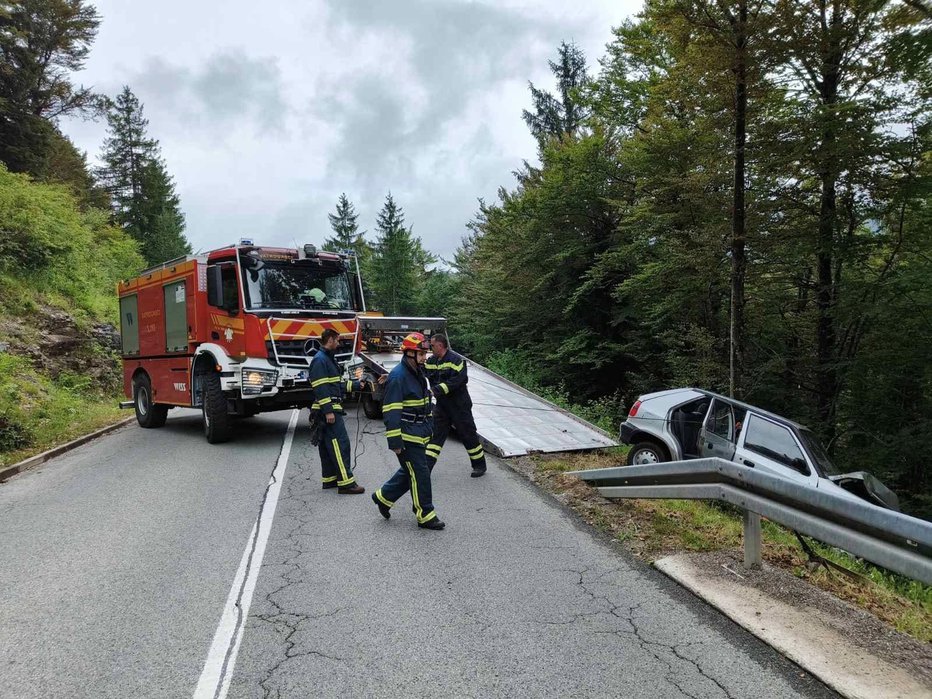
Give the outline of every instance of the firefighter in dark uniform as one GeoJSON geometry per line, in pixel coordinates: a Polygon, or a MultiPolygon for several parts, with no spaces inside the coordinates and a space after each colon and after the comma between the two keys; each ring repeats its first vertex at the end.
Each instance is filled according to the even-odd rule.
{"type": "Polygon", "coordinates": [[[485,475],[485,453],[476,431],[476,423],[472,416],[472,403],[466,383],[470,380],[466,374],[466,358],[452,350],[446,336],[438,333],[430,338],[430,345],[434,353],[424,366],[436,403],[434,407],[434,435],[427,447],[427,462],[432,470],[440,456],[440,451],[450,432],[450,426],[455,427],[466,449],[472,469],[471,478],[478,478],[485,475]]]}
{"type": "Polygon", "coordinates": [[[321,336],[322,347],[313,357],[310,367],[310,379],[315,399],[310,411],[318,413],[315,417],[324,421],[319,447],[323,485],[324,489],[337,488],[339,494],[361,494],[366,490],[357,484],[351,465],[351,454],[350,443],[343,417],[345,413],[342,404],[345,392],[358,391],[362,388],[361,381],[343,381],[342,371],[334,356],[339,343],[339,334],[334,330],[329,328],[324,330],[321,336]]]}
{"type": "Polygon", "coordinates": [[[400,466],[396,473],[373,494],[372,498],[384,518],[390,518],[390,508],[410,489],[418,527],[440,531],[445,525],[436,514],[432,501],[431,480],[425,450],[432,434],[431,401],[428,383],[422,366],[427,357],[428,346],[423,334],[415,332],[406,336],[402,342],[403,359],[390,373],[385,386],[382,408],[389,448],[397,455],[400,466]]]}

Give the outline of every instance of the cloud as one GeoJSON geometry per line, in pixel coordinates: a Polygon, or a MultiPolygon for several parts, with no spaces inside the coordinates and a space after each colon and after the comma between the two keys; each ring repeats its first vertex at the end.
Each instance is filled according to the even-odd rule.
{"type": "Polygon", "coordinates": [[[289,110],[284,94],[283,80],[275,57],[251,57],[236,49],[226,48],[215,53],[195,69],[174,64],[160,57],[151,57],[130,79],[129,84],[134,91],[143,96],[147,111],[157,112],[161,121],[187,131],[193,127],[214,132],[228,128],[233,124],[239,128],[248,123],[255,133],[263,134],[283,130],[289,110]]]}
{"type": "MultiPolygon", "coordinates": [[[[561,40],[579,40],[593,67],[612,26],[641,4],[639,0],[568,3],[563,0],[280,0],[257,13],[255,0],[128,2],[124,0],[94,0],[104,20],[85,72],[77,79],[113,96],[127,83],[144,104],[152,137],[159,139],[170,171],[176,180],[193,247],[211,249],[244,235],[272,244],[323,240],[329,233],[327,214],[344,191],[360,212],[360,225],[374,237],[374,220],[390,190],[430,250],[450,258],[477,206],[477,198],[494,199],[498,186],[513,186],[512,172],[537,149],[520,115],[528,103],[527,81],[550,88],[552,81],[547,65],[561,40]]],[[[105,125],[72,120],[63,126],[81,148],[96,156],[105,135],[105,125]]]]}
{"type": "Polygon", "coordinates": [[[449,124],[486,93],[519,75],[524,80],[542,66],[560,39],[574,27],[512,10],[478,4],[420,0],[398,3],[369,3],[362,0],[332,0],[328,31],[338,37],[364,37],[369,47],[391,58],[369,72],[338,75],[330,87],[340,87],[317,103],[316,116],[339,122],[339,158],[332,165],[368,180],[378,172],[404,177],[410,176],[411,153],[436,148],[449,124]]]}

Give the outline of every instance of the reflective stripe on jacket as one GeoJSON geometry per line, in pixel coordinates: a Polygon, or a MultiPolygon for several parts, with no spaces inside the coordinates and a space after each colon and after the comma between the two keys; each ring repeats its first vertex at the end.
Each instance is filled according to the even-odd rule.
{"type": "Polygon", "coordinates": [[[425,445],[429,442],[432,432],[432,406],[426,377],[421,369],[415,370],[410,368],[404,360],[390,372],[387,380],[382,405],[383,416],[389,449],[401,449],[410,444],[425,445]]]}
{"type": "Polygon", "coordinates": [[[321,348],[312,359],[310,367],[310,380],[315,399],[311,409],[318,410],[325,415],[335,411],[343,411],[342,403],[345,393],[360,390],[360,382],[342,379],[342,370],[332,354],[321,348]]]}
{"type": "Polygon", "coordinates": [[[439,399],[445,396],[454,394],[465,389],[468,379],[466,361],[464,357],[449,348],[442,359],[433,354],[428,360],[424,367],[434,394],[439,399]]]}

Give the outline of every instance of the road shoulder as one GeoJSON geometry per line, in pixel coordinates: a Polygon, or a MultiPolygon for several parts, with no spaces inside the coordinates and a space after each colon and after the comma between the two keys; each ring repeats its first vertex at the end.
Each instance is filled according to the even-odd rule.
{"type": "Polygon", "coordinates": [[[918,698],[932,696],[932,654],[925,645],[886,626],[875,618],[783,571],[766,564],[762,570],[744,570],[736,556],[727,552],[680,554],[656,560],[656,567],[754,635],[798,664],[844,696],[853,699],[869,699],[880,697],[918,698]]]}

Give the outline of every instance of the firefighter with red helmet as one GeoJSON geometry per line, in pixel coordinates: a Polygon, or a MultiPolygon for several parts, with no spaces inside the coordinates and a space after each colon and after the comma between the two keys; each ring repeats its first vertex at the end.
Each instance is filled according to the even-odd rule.
{"type": "Polygon", "coordinates": [[[472,403],[467,386],[468,380],[466,360],[463,356],[450,349],[447,337],[440,333],[432,335],[430,343],[433,354],[424,365],[436,402],[433,413],[434,427],[432,439],[427,448],[428,465],[431,470],[438,459],[452,425],[457,431],[470,459],[471,477],[475,478],[483,476],[487,468],[483,445],[479,439],[472,411],[472,403]]]}
{"type": "Polygon", "coordinates": [[[390,518],[390,508],[410,489],[418,527],[433,530],[442,530],[445,525],[436,514],[432,501],[430,472],[425,449],[432,435],[432,410],[429,386],[423,367],[429,347],[422,333],[414,332],[405,337],[401,344],[403,359],[389,374],[385,387],[382,408],[389,448],[397,455],[400,466],[393,476],[372,494],[372,498],[384,518],[390,518]]]}

